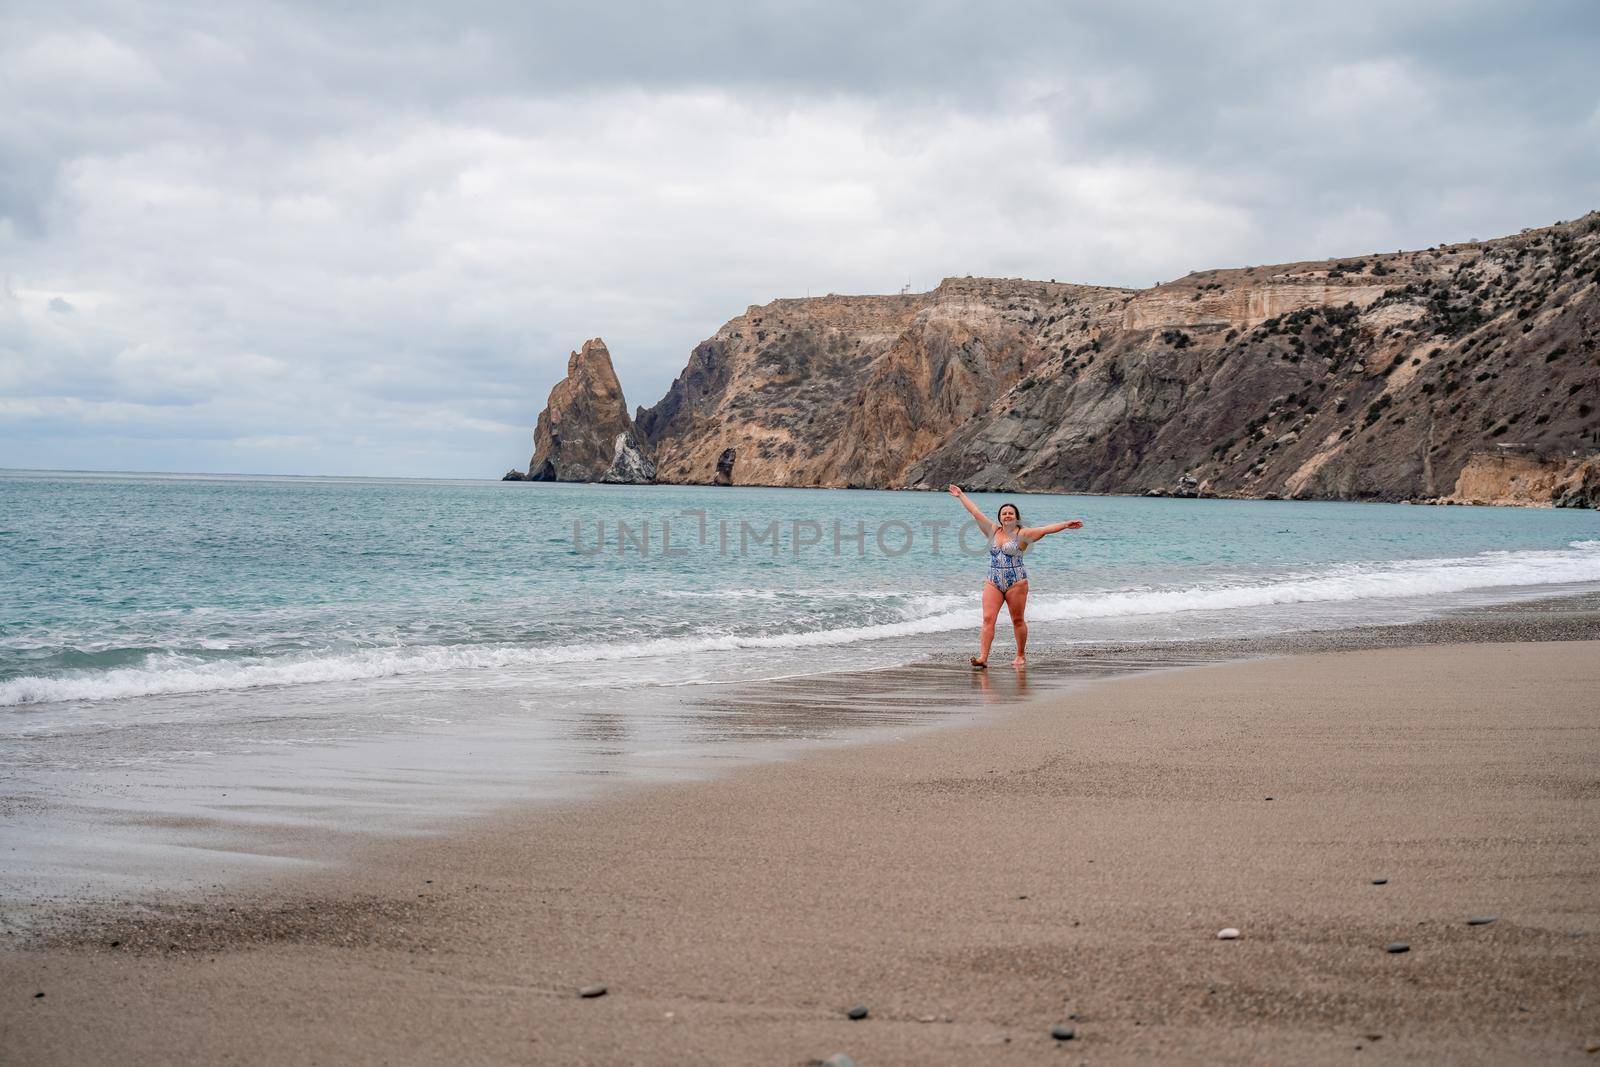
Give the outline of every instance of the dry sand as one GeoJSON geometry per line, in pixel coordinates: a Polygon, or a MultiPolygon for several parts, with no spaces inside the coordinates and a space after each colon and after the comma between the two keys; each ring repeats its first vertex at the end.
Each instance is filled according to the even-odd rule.
{"type": "Polygon", "coordinates": [[[629,789],[604,802],[523,811],[451,835],[377,845],[340,872],[157,911],[98,910],[44,942],[0,952],[0,1058],[9,1063],[170,1062],[449,1062],[801,1064],[845,1051],[858,1063],[1207,1062],[1580,1062],[1600,1030],[1600,643],[1569,641],[1331,652],[1109,680],[1008,708],[977,723],[742,770],[716,781],[629,789]],[[606,996],[580,1000],[578,987],[605,982],[606,996]],[[857,1023],[843,1013],[858,1002],[871,1014],[857,1023]],[[1054,1041],[1050,1027],[1065,1023],[1077,1036],[1054,1041]]]}

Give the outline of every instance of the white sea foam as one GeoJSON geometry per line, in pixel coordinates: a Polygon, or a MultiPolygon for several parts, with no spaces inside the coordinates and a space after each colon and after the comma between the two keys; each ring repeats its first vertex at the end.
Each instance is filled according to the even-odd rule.
{"type": "Polygon", "coordinates": [[[1489,589],[1573,584],[1600,581],[1600,542],[1574,542],[1574,551],[1522,552],[1488,552],[1470,558],[1405,561],[1376,565],[1354,565],[1318,574],[1308,574],[1254,584],[1098,593],[1091,597],[1042,603],[1037,609],[1030,602],[1030,615],[1045,621],[1171,613],[1184,611],[1237,609],[1301,603],[1337,602],[1373,599],[1424,598],[1489,589]]]}
{"type": "MultiPolygon", "coordinates": [[[[409,646],[318,655],[202,662],[173,655],[154,657],[144,665],[51,677],[22,677],[0,684],[0,707],[60,701],[92,701],[136,696],[238,690],[269,686],[352,681],[468,669],[531,668],[568,663],[646,659],[754,649],[795,650],[943,633],[974,625],[976,597],[926,593],[905,594],[904,619],[887,623],[753,634],[713,633],[629,642],[603,640],[547,647],[512,645],[409,646]]],[[[1270,606],[1403,598],[1423,599],[1482,590],[1600,582],[1600,541],[1574,541],[1565,551],[1487,552],[1474,557],[1346,565],[1321,572],[1184,588],[1108,590],[1056,598],[1036,597],[1030,602],[1030,619],[1043,622],[1162,615],[1193,611],[1226,611],[1270,606]]]]}

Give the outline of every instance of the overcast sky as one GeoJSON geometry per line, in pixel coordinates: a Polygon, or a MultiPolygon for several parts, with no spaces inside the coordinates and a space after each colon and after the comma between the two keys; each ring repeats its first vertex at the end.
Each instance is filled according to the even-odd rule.
{"type": "Polygon", "coordinates": [[[781,296],[926,290],[948,275],[1002,275],[1144,286],[1200,268],[1343,255],[1512,233],[1600,208],[1600,6],[1591,2],[1223,3],[718,3],[522,2],[233,4],[211,3],[0,3],[0,467],[492,477],[529,459],[532,425],[570,350],[596,334],[608,341],[631,406],[656,402],[695,344],[748,305],[781,296]]]}

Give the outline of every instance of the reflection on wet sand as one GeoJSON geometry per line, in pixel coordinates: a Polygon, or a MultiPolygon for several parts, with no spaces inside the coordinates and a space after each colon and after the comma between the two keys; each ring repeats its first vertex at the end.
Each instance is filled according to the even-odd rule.
{"type": "Polygon", "coordinates": [[[1158,644],[1030,646],[1029,668],[974,671],[957,655],[888,669],[724,685],[531,694],[512,685],[471,691],[411,684],[336,690],[313,715],[272,714],[278,695],[269,690],[229,697],[231,717],[214,722],[161,722],[162,701],[149,700],[149,720],[108,733],[88,728],[30,736],[0,754],[8,770],[0,792],[10,846],[0,854],[0,913],[62,891],[108,897],[215,883],[289,862],[340,862],[363,836],[414,831],[505,805],[591,796],[610,783],[703,778],[731,765],[781,757],[798,747],[843,742],[949,723],[1099,678],[1284,653],[1470,641],[1581,639],[1600,633],[1600,597],[1591,595],[1452,613],[1424,623],[1240,639],[1158,644]]]}

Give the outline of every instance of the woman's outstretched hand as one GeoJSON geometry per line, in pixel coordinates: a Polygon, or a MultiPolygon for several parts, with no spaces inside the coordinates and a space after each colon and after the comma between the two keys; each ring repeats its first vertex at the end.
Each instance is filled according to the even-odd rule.
{"type": "Polygon", "coordinates": [[[948,488],[949,494],[958,498],[962,496],[963,492],[959,486],[955,484],[950,484],[948,488]]]}
{"type": "Polygon", "coordinates": [[[1081,529],[1084,523],[1080,520],[1072,520],[1067,523],[1065,527],[1066,529],[1071,530],[1081,529]]]}

